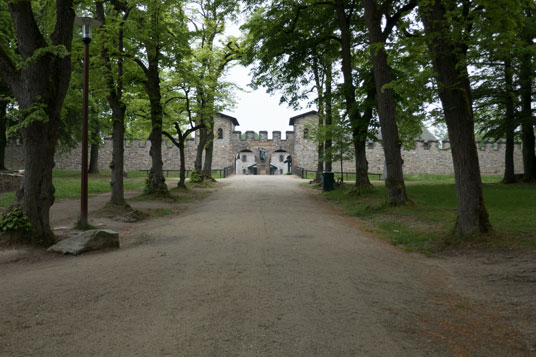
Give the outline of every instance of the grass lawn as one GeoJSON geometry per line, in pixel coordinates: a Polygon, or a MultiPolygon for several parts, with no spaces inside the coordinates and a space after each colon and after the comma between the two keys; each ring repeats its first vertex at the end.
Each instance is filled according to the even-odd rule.
{"type": "MultiPolygon", "coordinates": [[[[59,199],[64,198],[75,198],[80,197],[81,188],[80,183],[81,180],[79,171],[54,170],[53,175],[53,183],[56,190],[55,193],[55,198],[59,199]]],[[[105,172],[97,175],[89,175],[88,184],[88,194],[91,195],[102,193],[110,192],[110,172],[105,172]]],[[[143,180],[139,180],[125,179],[124,184],[124,190],[129,191],[142,190],[145,184],[143,180]]],[[[6,207],[12,204],[14,200],[15,194],[14,192],[0,194],[0,207],[6,207]]]]}
{"type": "MultiPolygon", "coordinates": [[[[55,187],[55,198],[59,199],[64,198],[75,198],[80,197],[81,190],[80,183],[81,180],[79,171],[65,170],[53,170],[53,183],[55,187]]],[[[110,171],[102,171],[97,175],[90,174],[88,180],[88,195],[110,192],[110,171]]],[[[143,190],[145,183],[143,180],[136,180],[136,179],[148,177],[146,171],[130,171],[128,177],[124,181],[124,190],[128,191],[143,190]]],[[[13,203],[15,196],[14,191],[9,193],[0,194],[0,207],[7,207],[13,203]]],[[[164,172],[165,177],[176,178],[180,177],[178,171],[172,171],[167,174],[164,172]]],[[[212,173],[214,178],[220,178],[220,170],[214,170],[212,173]]]]}
{"type": "MultiPolygon", "coordinates": [[[[455,183],[454,176],[452,175],[426,174],[416,174],[412,175],[404,175],[405,181],[411,182],[412,181],[432,183],[434,182],[439,183],[455,183]]],[[[496,183],[501,181],[503,177],[501,176],[482,176],[482,181],[485,183],[496,183]]],[[[344,181],[350,183],[355,182],[355,174],[344,174],[344,181]]],[[[381,179],[378,174],[369,174],[369,180],[373,181],[377,181],[381,179]]],[[[314,180],[317,173],[308,171],[306,179],[314,180]]],[[[339,179],[341,175],[337,173],[334,174],[335,180],[339,179]]]]}
{"type": "MultiPolygon", "coordinates": [[[[386,189],[383,184],[377,184],[375,189],[359,196],[350,194],[351,185],[347,185],[332,192],[324,193],[325,197],[342,205],[348,214],[360,217],[370,223],[369,229],[396,245],[401,245],[407,250],[430,254],[448,244],[456,243],[450,234],[454,227],[457,215],[455,189],[455,185],[449,182],[454,178],[435,176],[425,182],[424,177],[415,177],[416,183],[407,185],[407,192],[414,204],[397,207],[385,206],[386,189]]],[[[497,248],[536,248],[536,186],[524,184],[503,185],[496,183],[485,183],[483,187],[485,200],[494,230],[492,234],[477,238],[474,243],[497,248]]]]}

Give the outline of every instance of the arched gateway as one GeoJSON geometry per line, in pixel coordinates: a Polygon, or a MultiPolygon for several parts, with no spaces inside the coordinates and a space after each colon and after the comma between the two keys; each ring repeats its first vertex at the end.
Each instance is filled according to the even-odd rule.
{"type": "MultiPolygon", "coordinates": [[[[306,126],[314,125],[318,121],[317,112],[313,111],[289,119],[291,124],[295,131],[287,131],[285,140],[281,139],[281,131],[274,131],[269,139],[267,131],[260,131],[257,137],[253,131],[247,131],[243,137],[241,131],[234,131],[239,124],[236,118],[220,113],[214,117],[215,123],[214,127],[215,135],[214,143],[213,164],[213,169],[233,168],[232,172],[238,175],[283,175],[291,172],[293,165],[314,166],[316,161],[316,146],[314,141],[304,136],[304,130],[306,126]]],[[[197,139],[189,139],[186,145],[186,165],[188,169],[192,168],[197,148],[197,139]]]]}

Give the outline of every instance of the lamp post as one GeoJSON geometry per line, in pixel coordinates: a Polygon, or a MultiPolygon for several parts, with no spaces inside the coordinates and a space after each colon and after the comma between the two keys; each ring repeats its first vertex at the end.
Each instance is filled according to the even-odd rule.
{"type": "Polygon", "coordinates": [[[91,41],[91,27],[97,28],[102,24],[97,20],[87,17],[75,17],[75,25],[82,27],[82,39],[84,43],[84,67],[83,72],[84,76],[83,81],[83,107],[82,138],[82,153],[81,176],[81,200],[80,223],[81,227],[88,227],[88,102],[89,80],[89,44],[91,41]]]}

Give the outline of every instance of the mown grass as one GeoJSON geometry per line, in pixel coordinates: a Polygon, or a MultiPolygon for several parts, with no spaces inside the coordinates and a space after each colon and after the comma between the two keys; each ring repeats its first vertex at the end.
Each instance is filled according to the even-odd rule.
{"type": "MultiPolygon", "coordinates": [[[[403,246],[405,250],[431,254],[457,241],[451,236],[457,217],[457,204],[454,183],[449,183],[450,177],[436,177],[425,183],[417,183],[406,186],[412,204],[394,207],[385,204],[386,190],[385,186],[379,185],[373,190],[357,196],[351,194],[351,185],[348,184],[341,188],[324,194],[328,199],[342,205],[347,214],[360,217],[369,222],[376,233],[394,244],[403,246]]],[[[475,244],[498,248],[513,248],[532,249],[536,247],[536,186],[524,184],[505,185],[494,183],[485,183],[483,187],[485,201],[494,230],[492,234],[475,238],[475,244]]],[[[417,181],[423,181],[421,176],[417,181]]]]}
{"type": "MultiPolygon", "coordinates": [[[[415,181],[419,182],[436,183],[455,183],[454,175],[428,174],[405,174],[404,177],[405,181],[409,181],[411,182],[415,181]]],[[[488,176],[482,176],[482,183],[497,183],[502,180],[502,176],[486,175],[488,176]]],[[[355,181],[355,174],[344,174],[344,181],[350,183],[355,181]]],[[[382,180],[379,174],[369,174],[369,180],[374,181],[382,180]]],[[[307,176],[305,178],[312,180],[314,180],[316,175],[315,172],[307,172],[307,176]]],[[[334,173],[335,180],[338,180],[342,174],[334,173]]]]}
{"type": "MultiPolygon", "coordinates": [[[[56,191],[54,195],[56,199],[69,198],[75,198],[80,197],[81,191],[81,180],[79,171],[54,170],[53,175],[53,183],[56,191]]],[[[93,195],[103,193],[110,192],[110,180],[109,173],[104,172],[96,175],[89,175],[88,182],[88,194],[93,195]]],[[[143,189],[145,184],[143,180],[135,180],[125,179],[124,184],[124,191],[135,191],[143,189]]],[[[7,207],[13,203],[15,196],[15,192],[11,192],[0,195],[0,207],[7,207]]]]}

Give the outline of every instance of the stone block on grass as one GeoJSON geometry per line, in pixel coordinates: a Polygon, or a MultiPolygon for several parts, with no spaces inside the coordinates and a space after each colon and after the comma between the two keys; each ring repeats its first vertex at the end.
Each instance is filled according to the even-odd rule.
{"type": "Polygon", "coordinates": [[[103,229],[98,229],[96,230],[91,230],[78,234],[75,236],[61,241],[47,249],[46,251],[77,255],[85,252],[109,248],[119,248],[119,234],[115,231],[103,229]]]}

